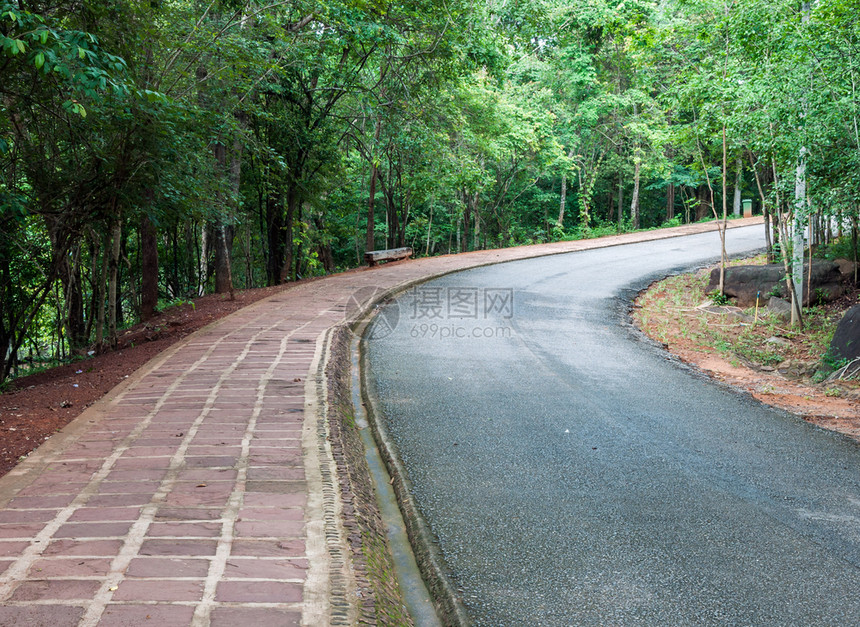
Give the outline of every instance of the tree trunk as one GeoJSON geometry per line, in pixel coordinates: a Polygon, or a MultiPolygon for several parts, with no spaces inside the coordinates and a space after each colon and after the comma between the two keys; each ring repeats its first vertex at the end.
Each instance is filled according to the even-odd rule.
{"type": "Polygon", "coordinates": [[[280,280],[280,270],[283,264],[284,248],[284,242],[282,238],[284,213],[283,206],[283,198],[279,190],[271,190],[266,198],[266,235],[268,244],[267,265],[267,285],[277,285],[280,280]]]}
{"type": "Polygon", "coordinates": [[[465,252],[469,250],[470,242],[470,231],[472,219],[472,205],[470,195],[467,190],[463,190],[463,200],[464,206],[463,223],[462,238],[460,239],[461,245],[460,252],[465,252]]]}
{"type": "MultiPolygon", "coordinates": [[[[792,309],[791,326],[802,326],[802,307],[804,291],[803,274],[804,236],[805,225],[804,219],[807,208],[807,195],[806,166],[807,150],[806,146],[801,146],[798,157],[795,182],[794,212],[792,228],[792,280],[794,287],[794,301],[792,309]]],[[[805,26],[810,18],[811,3],[807,0],[803,0],[802,5],[802,21],[805,26]]],[[[802,99],[803,118],[805,121],[808,108],[805,95],[802,99]]]]}
{"type": "Polygon", "coordinates": [[[762,205],[762,211],[764,216],[764,220],[766,247],[766,259],[767,263],[773,263],[774,259],[773,250],[773,244],[771,232],[772,224],[771,224],[773,213],[769,208],[766,195],[763,190],[762,183],[751,152],[748,154],[762,205]]]}
{"type": "Polygon", "coordinates": [[[107,279],[108,275],[108,260],[109,250],[111,249],[110,234],[105,234],[102,239],[100,259],[101,263],[101,269],[98,286],[98,307],[96,333],[96,343],[98,350],[102,350],[104,342],[104,336],[106,324],[107,279]]]}
{"type": "Polygon", "coordinates": [[[376,188],[378,174],[378,170],[375,162],[371,161],[371,171],[369,187],[368,217],[367,222],[366,240],[365,247],[365,252],[375,250],[375,234],[374,211],[376,188]]]}
{"type": "Polygon", "coordinates": [[[633,194],[631,204],[631,214],[632,226],[634,230],[639,229],[640,225],[639,199],[640,185],[641,157],[639,153],[639,148],[637,147],[634,159],[634,181],[633,194]]]}
{"type": "Polygon", "coordinates": [[[792,308],[791,326],[802,325],[801,307],[803,302],[804,288],[803,268],[805,244],[804,231],[805,233],[804,214],[806,207],[806,149],[802,149],[796,170],[794,208],[794,217],[792,225],[792,244],[791,248],[792,270],[792,279],[795,290],[795,302],[792,308]]]}
{"type": "Polygon", "coordinates": [[[624,194],[624,185],[623,178],[619,176],[618,191],[617,216],[617,220],[618,226],[620,229],[623,225],[623,216],[624,194]]]}
{"type": "Polygon", "coordinates": [[[425,252],[425,256],[429,255],[432,228],[433,214],[433,207],[431,203],[428,224],[426,241],[425,252]]]}
{"type": "Polygon", "coordinates": [[[111,347],[115,348],[117,344],[117,321],[118,317],[117,312],[118,272],[121,246],[122,228],[122,224],[120,218],[115,218],[111,231],[111,242],[109,264],[108,291],[107,295],[108,313],[108,339],[111,347]]]}
{"type": "MultiPolygon", "coordinates": [[[[297,183],[291,182],[288,187],[287,192],[287,209],[284,227],[285,241],[285,258],[284,263],[280,270],[280,282],[284,283],[294,278],[293,272],[294,254],[293,229],[296,212],[300,202],[300,191],[297,183]]],[[[299,179],[294,178],[294,181],[299,179]]]]}
{"type": "Polygon", "coordinates": [[[733,215],[737,216],[741,216],[742,186],[743,182],[742,165],[742,161],[741,157],[738,157],[736,163],[736,172],[733,202],[733,215]]]}
{"type": "Polygon", "coordinates": [[[80,259],[81,246],[79,242],[74,248],[71,261],[64,254],[59,266],[60,279],[62,283],[66,308],[65,327],[70,349],[73,353],[85,347],[88,339],[86,320],[84,314],[84,302],[82,286],[81,266],[80,259]]]}
{"type": "Polygon", "coordinates": [[[480,215],[478,207],[480,196],[478,192],[476,192],[471,195],[473,223],[473,244],[472,249],[476,250],[480,249],[481,223],[480,215]]]}
{"type": "Polygon", "coordinates": [[[215,292],[219,294],[226,293],[230,295],[230,300],[234,300],[234,289],[233,285],[230,252],[232,245],[232,228],[227,225],[220,224],[216,226],[214,233],[215,237],[215,292]]]}
{"type": "Polygon", "coordinates": [[[565,214],[567,191],[567,178],[566,174],[562,174],[561,181],[559,211],[558,218],[556,223],[559,228],[563,228],[563,223],[565,214]]]}
{"type": "Polygon", "coordinates": [[[707,215],[712,214],[712,195],[707,185],[700,185],[697,189],[696,196],[697,194],[698,204],[696,208],[695,221],[699,221],[707,215]]]}
{"type": "Polygon", "coordinates": [[[201,225],[200,246],[198,268],[198,296],[204,296],[209,278],[209,257],[211,245],[211,230],[208,223],[204,222],[201,225]]]}
{"type": "MultiPolygon", "coordinates": [[[[232,227],[224,223],[224,219],[219,217],[217,221],[213,226],[214,244],[215,292],[219,294],[229,293],[232,301],[233,297],[232,271],[231,270],[230,253],[232,245],[232,227]]],[[[225,176],[227,167],[226,146],[219,142],[214,145],[214,154],[216,161],[216,168],[220,176],[225,176]]],[[[217,211],[222,216],[229,208],[229,201],[218,193],[216,197],[217,211]]]]}
{"type": "Polygon", "coordinates": [[[399,247],[406,247],[406,231],[411,211],[411,194],[407,191],[404,198],[404,205],[401,219],[400,234],[398,244],[399,247]]]}
{"type": "MultiPolygon", "coordinates": [[[[718,221],[718,226],[721,245],[720,284],[719,286],[720,294],[724,294],[725,278],[725,272],[727,263],[726,240],[727,216],[727,131],[725,122],[722,127],[722,217],[718,221]]],[[[713,207],[713,190],[711,195],[713,207]]]]}
{"type": "Polygon", "coordinates": [[[675,213],[674,209],[675,205],[675,185],[671,182],[667,187],[666,221],[670,221],[675,217],[675,213]]]}
{"type": "Polygon", "coordinates": [[[150,320],[156,312],[158,301],[158,246],[156,229],[148,215],[144,214],[141,218],[141,222],[139,227],[141,254],[141,308],[140,319],[144,322],[150,320]]]}

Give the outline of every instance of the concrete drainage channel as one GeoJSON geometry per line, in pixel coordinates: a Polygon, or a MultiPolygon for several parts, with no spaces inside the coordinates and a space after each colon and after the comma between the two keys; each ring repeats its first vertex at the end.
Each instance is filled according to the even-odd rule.
{"type": "Polygon", "coordinates": [[[351,390],[356,423],[366,452],[365,456],[376,493],[381,514],[386,526],[397,578],[408,610],[416,625],[421,627],[460,626],[471,624],[453,587],[449,582],[431,534],[412,499],[407,479],[400,461],[382,423],[372,384],[367,375],[367,364],[362,347],[364,334],[373,322],[375,307],[371,306],[353,327],[353,337],[350,348],[351,368],[351,390]]]}

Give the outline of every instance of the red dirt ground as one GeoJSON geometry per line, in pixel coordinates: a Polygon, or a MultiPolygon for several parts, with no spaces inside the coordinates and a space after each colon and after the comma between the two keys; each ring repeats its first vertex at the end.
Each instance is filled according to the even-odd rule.
{"type": "Polygon", "coordinates": [[[232,301],[225,295],[209,295],[196,299],[193,305],[171,307],[147,323],[137,325],[122,332],[117,350],[106,352],[87,359],[14,380],[6,391],[0,395],[0,476],[6,473],[46,439],[71,421],[125,378],[168,347],[200,328],[239,309],[288,287],[278,286],[237,291],[232,301]]]}

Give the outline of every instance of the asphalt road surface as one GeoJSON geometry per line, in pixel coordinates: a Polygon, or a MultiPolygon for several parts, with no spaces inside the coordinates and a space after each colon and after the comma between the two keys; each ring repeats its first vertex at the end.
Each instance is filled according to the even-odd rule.
{"type": "MultiPolygon", "coordinates": [[[[627,325],[627,301],[653,278],[718,259],[718,234],[699,235],[507,263],[450,275],[415,288],[378,316],[367,345],[370,367],[388,429],[408,472],[416,501],[438,541],[452,579],[476,625],[860,625],[860,446],[711,382],[671,359],[627,325]]],[[[729,254],[762,248],[761,227],[729,231],[729,254]]]]}

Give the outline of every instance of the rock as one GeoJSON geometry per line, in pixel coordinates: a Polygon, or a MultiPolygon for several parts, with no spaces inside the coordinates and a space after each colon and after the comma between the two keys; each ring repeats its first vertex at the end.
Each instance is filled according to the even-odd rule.
{"type": "Polygon", "coordinates": [[[780,346],[787,347],[791,345],[790,341],[784,338],[776,336],[772,336],[766,340],[766,343],[780,346]]]}
{"type": "Polygon", "coordinates": [[[787,321],[791,318],[791,303],[779,297],[773,296],[768,300],[767,309],[770,314],[777,318],[787,321]]]}
{"type": "Polygon", "coordinates": [[[838,267],[841,275],[851,282],[854,282],[856,268],[859,264],[843,258],[834,260],[838,267]]]}
{"type": "Polygon", "coordinates": [[[830,344],[829,350],[831,358],[838,361],[843,359],[852,360],[860,357],[860,305],[854,305],[846,311],[839,323],[830,344]]]}
{"type": "MultiPolygon", "coordinates": [[[[746,307],[755,305],[757,293],[761,294],[761,302],[767,301],[772,295],[788,296],[788,291],[785,285],[785,272],[782,264],[769,264],[758,266],[735,266],[726,268],[724,293],[728,296],[736,298],[739,306],[746,307]]],[[[808,265],[804,268],[804,305],[810,305],[809,293],[812,293],[812,302],[825,302],[836,299],[843,294],[842,276],[836,263],[827,261],[814,261],[812,265],[811,286],[807,285],[808,265]]],[[[719,285],[719,268],[714,268],[711,273],[707,291],[715,291],[719,285]]]]}

